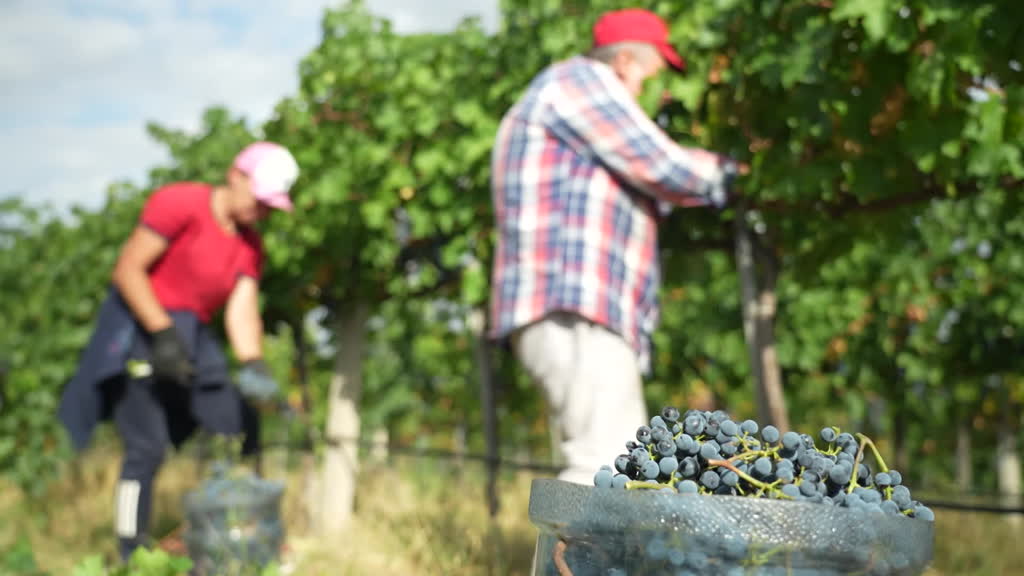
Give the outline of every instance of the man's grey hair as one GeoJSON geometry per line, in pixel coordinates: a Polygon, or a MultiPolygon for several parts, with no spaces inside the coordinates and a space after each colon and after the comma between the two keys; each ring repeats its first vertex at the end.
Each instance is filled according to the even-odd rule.
{"type": "Polygon", "coordinates": [[[619,53],[625,51],[631,52],[637,59],[646,64],[651,62],[656,59],[662,59],[661,55],[655,46],[651,44],[639,42],[621,42],[592,48],[587,54],[588,57],[606,64],[610,64],[619,53]]]}

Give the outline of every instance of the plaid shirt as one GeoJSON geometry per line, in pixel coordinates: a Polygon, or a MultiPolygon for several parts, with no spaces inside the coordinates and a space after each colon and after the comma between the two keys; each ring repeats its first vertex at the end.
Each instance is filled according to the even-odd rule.
{"type": "Polygon", "coordinates": [[[519,102],[502,119],[492,157],[492,190],[498,235],[491,287],[489,337],[499,340],[554,311],[572,311],[619,334],[636,349],[642,371],[649,372],[650,339],[658,320],[659,269],[657,231],[659,207],[721,204],[724,200],[722,157],[706,151],[679,147],[650,119],[610,68],[602,63],[580,56],[552,65],[535,78],[519,102]]]}

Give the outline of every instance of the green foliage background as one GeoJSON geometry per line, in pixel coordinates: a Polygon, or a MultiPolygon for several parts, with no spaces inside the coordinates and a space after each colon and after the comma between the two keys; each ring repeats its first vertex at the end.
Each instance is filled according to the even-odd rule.
{"type": "MultiPolygon", "coordinates": [[[[1017,249],[1024,233],[1019,194],[1024,179],[1023,10],[1011,1],[713,0],[702,2],[637,1],[667,17],[691,71],[651,87],[649,96],[667,88],[676,99],[657,113],[678,141],[732,154],[753,167],[742,183],[759,243],[780,265],[776,334],[791,418],[797,428],[816,429],[828,423],[867,430],[881,439],[913,481],[941,488],[952,482],[952,447],[957,423],[972,430],[981,489],[995,489],[989,458],[999,435],[1020,434],[1024,255],[1017,249]],[[997,416],[1006,405],[1014,411],[1008,427],[997,416]]],[[[465,314],[486,303],[493,237],[488,184],[490,150],[500,117],[544,65],[587,49],[590,27],[600,11],[623,6],[613,1],[505,0],[500,31],[489,36],[474,19],[445,34],[402,36],[358,1],[324,12],[321,41],[299,64],[300,90],[278,103],[269,121],[256,126],[222,108],[209,109],[196,134],[154,124],[148,132],[170,152],[172,162],[153,169],[146,183],[113,183],[100,210],[76,210],[68,217],[12,199],[0,204],[0,354],[5,370],[5,404],[0,416],[0,470],[33,492],[67,454],[55,417],[56,403],[90,331],[120,244],[132,228],[146,193],[158,185],[182,178],[217,182],[237,149],[257,137],[277,140],[293,149],[302,168],[293,215],[275,214],[264,227],[269,260],[265,287],[270,360],[294,397],[300,393],[297,351],[305,349],[314,420],[320,424],[330,372],[332,331],[336,314],[360,300],[373,306],[362,410],[366,428],[387,428],[397,442],[448,448],[461,426],[472,450],[483,448],[477,376],[465,314]]],[[[732,212],[677,211],[663,227],[662,248],[666,277],[654,375],[646,387],[650,406],[686,405],[706,396],[742,418],[755,413],[731,244],[732,212]]],[[[546,416],[538,395],[505,355],[500,357],[500,417],[505,449],[548,459],[546,416]]]]}

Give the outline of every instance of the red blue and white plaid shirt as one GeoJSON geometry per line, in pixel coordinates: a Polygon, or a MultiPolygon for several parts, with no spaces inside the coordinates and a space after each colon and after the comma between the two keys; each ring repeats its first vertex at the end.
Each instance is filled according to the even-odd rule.
{"type": "Polygon", "coordinates": [[[658,322],[658,294],[660,282],[657,235],[658,207],[669,204],[681,207],[724,203],[723,168],[725,158],[703,150],[684,148],[672,141],[647,115],[608,65],[580,56],[551,65],[534,79],[519,102],[502,119],[492,157],[492,190],[497,230],[496,255],[492,274],[489,336],[499,340],[554,311],[572,311],[621,335],[636,350],[642,371],[649,371],[650,338],[658,322]]]}

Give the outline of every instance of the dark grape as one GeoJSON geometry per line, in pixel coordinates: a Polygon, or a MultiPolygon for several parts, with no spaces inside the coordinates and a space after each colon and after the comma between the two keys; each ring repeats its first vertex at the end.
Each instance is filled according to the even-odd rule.
{"type": "Polygon", "coordinates": [[[730,437],[735,437],[739,432],[739,427],[736,423],[731,420],[726,419],[722,422],[720,426],[720,432],[730,437]]]}
{"type": "Polygon", "coordinates": [[[629,469],[630,460],[630,456],[624,454],[617,457],[614,463],[615,470],[620,473],[627,473],[629,469]]]}
{"type": "Polygon", "coordinates": [[[697,551],[687,553],[687,564],[692,568],[698,571],[704,571],[708,566],[708,557],[705,553],[697,551]]]}
{"type": "Polygon", "coordinates": [[[762,456],[755,461],[754,466],[754,470],[759,476],[765,477],[772,473],[772,465],[771,461],[768,457],[762,456]]]}
{"type": "Polygon", "coordinates": [[[881,503],[881,508],[884,513],[892,515],[896,515],[900,514],[900,508],[898,504],[891,500],[887,500],[881,503]]]}
{"type": "Polygon", "coordinates": [[[649,460],[644,462],[640,469],[643,477],[647,479],[657,479],[661,470],[659,464],[653,460],[649,460]]]}
{"type": "Polygon", "coordinates": [[[653,427],[651,434],[652,443],[657,444],[661,442],[666,440],[674,442],[673,434],[666,428],[662,427],[653,427]]]}
{"type": "Polygon", "coordinates": [[[809,497],[813,496],[818,493],[817,487],[815,483],[804,481],[799,485],[799,489],[800,493],[804,496],[809,497]]]}
{"type": "Polygon", "coordinates": [[[915,517],[929,522],[934,521],[935,517],[933,511],[925,505],[920,505],[914,508],[914,515],[915,517]]]}
{"type": "Polygon", "coordinates": [[[720,422],[716,420],[711,420],[709,419],[705,426],[704,430],[705,434],[712,437],[716,437],[720,430],[720,422]]]}
{"type": "Polygon", "coordinates": [[[758,433],[759,429],[758,425],[755,421],[747,419],[739,426],[742,432],[748,435],[754,435],[758,433]]]}
{"type": "Polygon", "coordinates": [[[665,421],[671,423],[675,423],[679,420],[680,414],[679,410],[676,407],[667,406],[662,409],[661,416],[665,421]]]}
{"type": "Polygon", "coordinates": [[[650,444],[652,440],[652,430],[649,426],[643,425],[638,428],[636,433],[636,437],[637,441],[644,445],[650,444]]]}
{"type": "Polygon", "coordinates": [[[664,457],[671,456],[675,454],[677,449],[675,442],[670,438],[666,438],[659,441],[656,447],[657,451],[660,455],[664,457]]]}
{"type": "Polygon", "coordinates": [[[891,499],[902,509],[907,509],[911,503],[911,493],[905,486],[899,485],[893,488],[891,499]]]}
{"type": "Polygon", "coordinates": [[[698,460],[692,456],[684,458],[679,467],[679,473],[685,478],[692,478],[697,476],[700,470],[698,460]]]}
{"type": "Polygon", "coordinates": [[[762,440],[769,444],[774,444],[780,440],[779,430],[773,426],[769,425],[764,427],[761,431],[761,436],[762,440]]]}
{"type": "Polygon", "coordinates": [[[779,468],[775,474],[778,480],[779,480],[785,484],[788,484],[794,481],[794,473],[792,469],[784,468],[779,468]]]}
{"type": "Polygon", "coordinates": [[[595,475],[594,484],[599,488],[611,488],[614,473],[611,466],[606,465],[601,467],[595,475]]]}
{"type": "Polygon", "coordinates": [[[673,472],[677,470],[679,464],[676,458],[673,456],[671,457],[662,458],[659,462],[660,469],[661,473],[667,476],[671,476],[673,472]]]}
{"type": "Polygon", "coordinates": [[[684,432],[687,434],[695,437],[703,433],[705,429],[705,419],[701,416],[694,415],[686,418],[684,422],[684,432]]]}
{"type": "Polygon", "coordinates": [[[819,434],[821,438],[824,442],[829,444],[834,443],[837,439],[838,435],[833,427],[826,427],[821,430],[819,434]]]}
{"type": "Polygon", "coordinates": [[[852,473],[852,468],[848,468],[844,465],[840,464],[833,467],[829,473],[829,480],[839,486],[844,486],[848,484],[852,473]]]}
{"type": "Polygon", "coordinates": [[[684,480],[677,485],[678,491],[683,494],[694,494],[698,493],[698,484],[691,480],[684,480]]]}
{"type": "Polygon", "coordinates": [[[657,415],[651,418],[649,427],[653,430],[659,428],[665,429],[667,432],[668,428],[668,425],[665,420],[663,420],[661,416],[657,415]]]}
{"type": "Polygon", "coordinates": [[[662,538],[653,538],[648,541],[646,551],[648,558],[655,560],[659,560],[667,558],[668,554],[668,548],[665,542],[662,538]]]}
{"type": "Polygon", "coordinates": [[[807,434],[799,434],[801,442],[804,449],[807,450],[814,448],[815,446],[813,437],[807,434]]]}
{"type": "Polygon", "coordinates": [[[790,431],[785,433],[782,437],[782,446],[789,450],[796,450],[802,443],[800,435],[792,431],[790,431]]]}
{"type": "Polygon", "coordinates": [[[688,455],[694,455],[699,451],[696,443],[692,437],[687,434],[680,434],[675,440],[676,446],[681,453],[688,455]]]}
{"type": "Polygon", "coordinates": [[[720,477],[714,470],[707,470],[701,475],[700,480],[701,485],[712,490],[716,489],[720,483],[720,477]]]}
{"type": "Polygon", "coordinates": [[[706,460],[711,460],[720,459],[719,447],[712,441],[701,445],[700,456],[706,460]]]}

